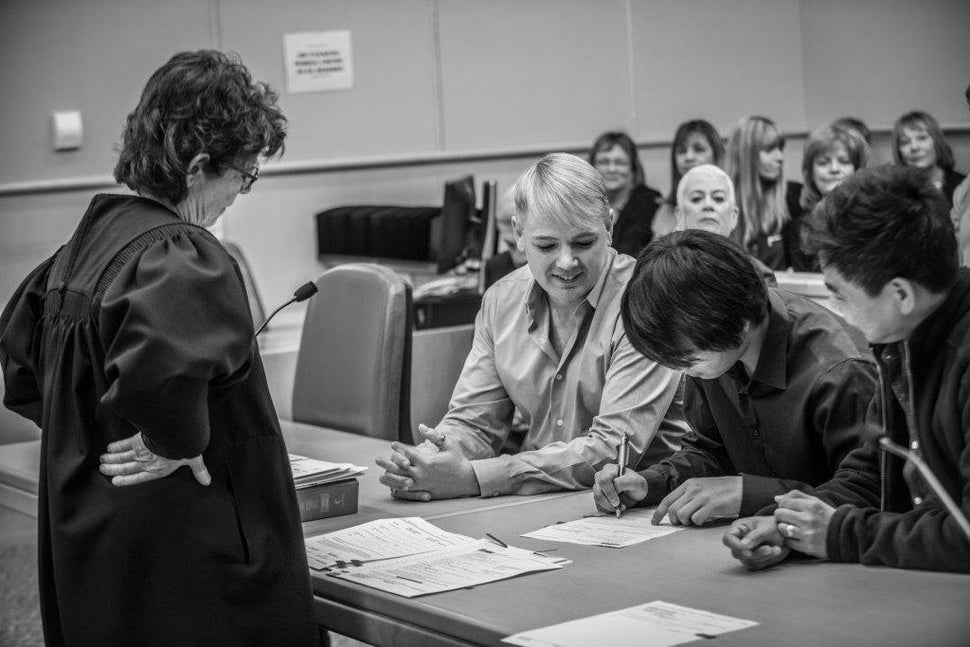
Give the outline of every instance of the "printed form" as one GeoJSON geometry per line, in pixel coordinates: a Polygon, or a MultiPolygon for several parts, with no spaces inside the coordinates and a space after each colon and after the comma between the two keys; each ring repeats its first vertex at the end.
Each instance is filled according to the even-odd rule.
{"type": "Polygon", "coordinates": [[[650,522],[655,509],[634,509],[626,512],[619,519],[612,515],[600,515],[587,517],[569,522],[554,524],[523,535],[524,537],[577,544],[621,548],[680,531],[684,527],[672,526],[666,518],[660,525],[654,525],[650,522]]]}
{"type": "Polygon", "coordinates": [[[583,647],[596,644],[609,645],[613,647],[639,647],[643,645],[654,647],[664,647],[682,644],[705,638],[713,638],[721,634],[755,626],[760,623],[718,614],[661,601],[655,601],[647,604],[593,616],[523,632],[504,638],[503,642],[524,647],[583,647]]]}
{"type": "Polygon", "coordinates": [[[509,546],[500,546],[489,540],[483,539],[474,543],[461,545],[446,549],[346,568],[330,571],[328,575],[406,597],[412,597],[464,588],[509,578],[528,573],[559,569],[570,560],[509,546]]]}
{"type": "Polygon", "coordinates": [[[307,538],[305,542],[309,567],[315,570],[323,570],[331,567],[407,556],[475,542],[473,538],[445,531],[418,517],[380,519],[342,530],[307,538]]]}

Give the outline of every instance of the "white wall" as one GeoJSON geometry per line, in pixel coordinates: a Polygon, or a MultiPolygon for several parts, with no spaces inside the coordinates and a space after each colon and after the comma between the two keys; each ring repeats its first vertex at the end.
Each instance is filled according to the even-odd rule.
{"type": "MultiPolygon", "coordinates": [[[[742,114],[756,112],[774,117],[793,136],[785,157],[790,176],[798,176],[802,133],[838,115],[854,114],[885,130],[902,111],[922,106],[948,125],[960,168],[970,168],[970,121],[962,94],[968,81],[970,2],[955,0],[695,0],[441,0],[284,0],[274,3],[252,0],[84,0],[8,0],[0,5],[0,87],[4,87],[0,118],[0,300],[6,300],[24,273],[68,237],[94,191],[107,190],[121,125],[149,74],[176,50],[217,46],[238,51],[256,74],[278,88],[291,124],[285,159],[269,164],[253,193],[239,198],[226,217],[225,232],[249,255],[264,301],[273,305],[322,269],[316,258],[313,213],[344,203],[440,204],[442,181],[468,173],[506,185],[533,159],[549,150],[582,150],[604,128],[625,128],[639,140],[649,183],[665,192],[669,188],[668,145],[675,125],[685,118],[706,117],[725,133],[742,114]],[[285,95],[281,37],[286,32],[351,29],[356,82],[352,91],[285,95]],[[56,154],[49,151],[49,114],[56,109],[81,109],[87,126],[82,150],[56,154]]],[[[889,160],[886,132],[877,132],[876,160],[889,160]]]]}

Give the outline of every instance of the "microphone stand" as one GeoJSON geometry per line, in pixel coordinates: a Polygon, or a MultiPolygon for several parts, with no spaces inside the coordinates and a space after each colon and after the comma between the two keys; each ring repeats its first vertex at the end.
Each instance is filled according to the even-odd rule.
{"type": "Polygon", "coordinates": [[[293,297],[275,309],[259,326],[255,331],[253,336],[254,338],[262,332],[273,317],[284,308],[295,302],[301,302],[308,299],[312,296],[317,293],[318,289],[313,282],[307,282],[296,290],[293,297]]]}
{"type": "Polygon", "coordinates": [[[916,467],[939,498],[962,531],[970,542],[970,524],[962,512],[927,465],[918,454],[893,442],[887,436],[882,436],[879,440],[880,447],[887,452],[911,462],[916,467]]]}

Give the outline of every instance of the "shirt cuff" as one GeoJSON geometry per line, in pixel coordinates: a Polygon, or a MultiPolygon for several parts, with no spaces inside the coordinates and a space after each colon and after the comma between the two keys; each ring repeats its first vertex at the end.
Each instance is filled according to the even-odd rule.
{"type": "Polygon", "coordinates": [[[666,476],[651,469],[647,469],[638,473],[647,481],[647,497],[636,503],[634,507],[649,507],[657,505],[669,492],[666,476]]]}
{"type": "Polygon", "coordinates": [[[512,493],[515,489],[512,473],[510,456],[505,455],[490,458],[473,460],[471,464],[480,488],[480,497],[487,498],[512,493]]]}
{"type": "Polygon", "coordinates": [[[771,477],[763,477],[755,475],[742,473],[740,474],[742,481],[742,495],[739,512],[740,517],[750,516],[765,508],[774,504],[774,497],[778,494],[783,494],[789,490],[780,491],[778,478],[771,477]]]}

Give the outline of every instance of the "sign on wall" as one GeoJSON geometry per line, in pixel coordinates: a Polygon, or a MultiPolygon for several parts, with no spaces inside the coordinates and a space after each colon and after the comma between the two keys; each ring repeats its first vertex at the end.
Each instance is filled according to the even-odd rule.
{"type": "Polygon", "coordinates": [[[344,30],[319,32],[293,33],[284,35],[284,55],[288,93],[299,93],[353,89],[353,70],[350,31],[344,30]]]}

